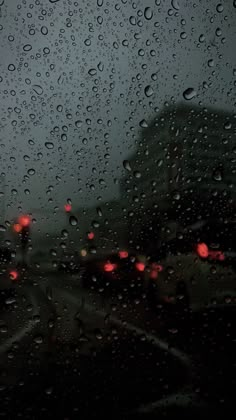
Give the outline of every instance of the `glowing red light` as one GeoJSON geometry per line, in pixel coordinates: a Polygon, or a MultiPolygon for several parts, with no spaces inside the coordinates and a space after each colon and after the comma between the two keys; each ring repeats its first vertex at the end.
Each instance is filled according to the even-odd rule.
{"type": "Polygon", "coordinates": [[[87,235],[89,240],[90,240],[94,239],[95,235],[94,232],[89,232],[87,235]]]}
{"type": "Polygon", "coordinates": [[[18,223],[17,223],[13,225],[13,228],[15,232],[20,233],[22,229],[22,226],[18,223]]]}
{"type": "Polygon", "coordinates": [[[30,224],[30,217],[26,215],[19,217],[19,223],[21,226],[22,227],[28,227],[30,224]]]}
{"type": "Polygon", "coordinates": [[[207,258],[209,256],[209,252],[208,247],[205,243],[199,243],[196,248],[197,254],[202,258],[207,258]]]}
{"type": "Polygon", "coordinates": [[[136,262],[135,266],[138,271],[143,272],[145,269],[145,264],[141,262],[136,262]]]}
{"type": "Polygon", "coordinates": [[[11,280],[15,280],[13,281],[17,280],[18,276],[18,275],[17,271],[13,270],[9,273],[11,280]]]}
{"type": "Polygon", "coordinates": [[[72,209],[72,208],[71,204],[68,203],[64,205],[64,208],[66,212],[70,212],[72,209]]]}
{"type": "Polygon", "coordinates": [[[213,259],[221,261],[224,261],[225,260],[225,256],[224,255],[221,251],[209,250],[209,256],[213,259]]]}
{"type": "Polygon", "coordinates": [[[104,266],[104,271],[107,272],[111,272],[115,270],[116,268],[116,264],[113,264],[109,262],[107,262],[104,266]]]}
{"type": "Polygon", "coordinates": [[[150,278],[154,280],[158,278],[158,271],[154,270],[153,269],[150,273],[150,278]]]}
{"type": "Polygon", "coordinates": [[[122,259],[128,258],[128,252],[126,251],[119,251],[119,257],[122,259]]]}
{"type": "Polygon", "coordinates": [[[163,266],[161,265],[156,263],[152,263],[151,268],[152,266],[152,269],[158,272],[159,272],[163,271],[163,266]]]}

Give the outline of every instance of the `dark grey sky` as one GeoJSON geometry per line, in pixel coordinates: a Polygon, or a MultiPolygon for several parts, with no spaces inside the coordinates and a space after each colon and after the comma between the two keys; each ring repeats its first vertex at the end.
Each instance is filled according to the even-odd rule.
{"type": "Polygon", "coordinates": [[[14,217],[20,204],[24,211],[50,213],[56,205],[61,209],[67,198],[71,198],[75,206],[95,205],[99,196],[103,200],[119,198],[119,185],[115,181],[124,171],[122,161],[136,149],[140,131],[139,122],[143,119],[149,121],[165,106],[183,101],[183,92],[190,87],[195,89],[196,95],[190,103],[208,105],[232,111],[235,105],[236,60],[235,53],[236,32],[235,28],[236,10],[233,0],[221,2],[212,0],[196,1],[168,0],[136,1],[116,0],[92,2],[82,1],[23,1],[7,0],[1,7],[1,51],[0,87],[1,95],[0,139],[1,149],[1,171],[6,174],[5,193],[6,218],[14,217]]]}

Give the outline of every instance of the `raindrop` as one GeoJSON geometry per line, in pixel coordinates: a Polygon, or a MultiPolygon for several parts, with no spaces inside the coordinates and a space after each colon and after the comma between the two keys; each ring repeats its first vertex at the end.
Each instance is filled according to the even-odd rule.
{"type": "Polygon", "coordinates": [[[35,93],[39,95],[42,95],[43,91],[43,88],[39,85],[33,85],[33,87],[32,87],[35,93]]]}
{"type": "Polygon", "coordinates": [[[130,24],[132,25],[136,25],[136,18],[133,16],[132,15],[129,19],[130,24]]]}
{"type": "Polygon", "coordinates": [[[46,55],[50,53],[50,49],[47,47],[43,48],[44,55],[45,53],[46,55]]]}
{"type": "Polygon", "coordinates": [[[8,67],[9,72],[10,71],[14,71],[16,68],[14,64],[9,64],[8,67]]]}
{"type": "Polygon", "coordinates": [[[48,28],[46,26],[42,26],[41,28],[41,32],[43,35],[47,35],[48,33],[48,28]]]}
{"type": "Polygon", "coordinates": [[[77,120],[75,123],[75,125],[78,129],[79,128],[82,126],[82,121],[81,120],[77,120]]]}
{"type": "Polygon", "coordinates": [[[140,121],[139,126],[143,128],[147,128],[148,126],[148,124],[146,120],[144,119],[140,121]]]}
{"type": "Polygon", "coordinates": [[[222,174],[220,170],[218,169],[214,171],[213,174],[213,178],[214,180],[220,182],[218,181],[222,181],[222,174]]]}
{"type": "Polygon", "coordinates": [[[223,11],[223,5],[222,4],[218,4],[216,7],[216,9],[218,13],[222,13],[223,11]]]}
{"type": "Polygon", "coordinates": [[[97,66],[99,71],[101,71],[101,73],[104,69],[104,64],[101,63],[103,62],[99,62],[98,66],[97,66]]]}
{"type": "Polygon", "coordinates": [[[55,3],[59,1],[60,0],[49,0],[50,3],[55,3]]]}
{"type": "Polygon", "coordinates": [[[93,76],[97,74],[97,70],[95,69],[90,69],[88,72],[89,75],[92,76],[93,76]]]}
{"type": "Polygon", "coordinates": [[[67,141],[67,136],[64,132],[61,136],[61,140],[63,141],[67,141]]]}
{"type": "Polygon", "coordinates": [[[76,226],[78,223],[78,221],[76,217],[74,216],[70,216],[69,221],[70,225],[72,226],[76,226]]]}
{"type": "Polygon", "coordinates": [[[45,142],[45,147],[48,149],[53,149],[54,147],[54,143],[50,142],[45,142]]]}
{"type": "Polygon", "coordinates": [[[178,0],[171,0],[171,4],[172,6],[175,10],[179,10],[179,5],[178,0]]]}
{"type": "Polygon", "coordinates": [[[193,99],[197,94],[195,90],[192,88],[187,88],[183,93],[183,95],[184,99],[189,100],[193,99]]]}
{"type": "Polygon", "coordinates": [[[180,200],[181,197],[179,192],[177,191],[176,190],[173,194],[174,201],[175,200],[177,200],[175,201],[180,200]]]}
{"type": "Polygon", "coordinates": [[[30,168],[27,172],[28,174],[32,176],[33,175],[35,174],[35,170],[32,168],[30,168]]]}
{"type": "Polygon", "coordinates": [[[6,231],[6,227],[4,225],[0,225],[0,232],[5,232],[6,231]]]}
{"type": "Polygon", "coordinates": [[[144,17],[148,20],[152,19],[153,15],[153,13],[150,7],[146,7],[144,11],[144,17]]]}
{"type": "Polygon", "coordinates": [[[134,175],[135,178],[141,178],[141,173],[138,171],[134,171],[133,175],[134,175]]]}
{"type": "Polygon", "coordinates": [[[123,163],[124,170],[125,168],[127,171],[131,171],[131,167],[129,161],[128,160],[124,160],[123,163]]]}
{"type": "Polygon", "coordinates": [[[84,43],[86,46],[90,46],[91,44],[91,40],[90,39],[86,39],[84,42],[84,43]]]}
{"type": "Polygon", "coordinates": [[[154,92],[151,86],[149,85],[145,87],[144,91],[146,96],[148,97],[152,96],[154,92]]]}
{"type": "Polygon", "coordinates": [[[103,5],[103,0],[97,0],[97,6],[100,7],[103,5]]]}
{"type": "Polygon", "coordinates": [[[236,8],[236,0],[233,0],[233,7],[236,8]]]}
{"type": "Polygon", "coordinates": [[[32,49],[32,45],[28,44],[27,44],[23,46],[23,50],[26,52],[30,51],[32,49]]]}
{"type": "Polygon", "coordinates": [[[205,37],[202,33],[199,37],[199,42],[202,42],[200,43],[204,42],[205,38],[205,37]]]}
{"type": "Polygon", "coordinates": [[[96,210],[99,217],[102,217],[103,216],[102,211],[100,207],[97,207],[96,210]]]}
{"type": "Polygon", "coordinates": [[[62,112],[63,108],[63,106],[62,105],[58,105],[57,107],[57,111],[60,112],[62,112]]]}
{"type": "Polygon", "coordinates": [[[38,335],[34,337],[34,342],[37,344],[42,344],[43,342],[43,337],[40,335],[38,335]]]}

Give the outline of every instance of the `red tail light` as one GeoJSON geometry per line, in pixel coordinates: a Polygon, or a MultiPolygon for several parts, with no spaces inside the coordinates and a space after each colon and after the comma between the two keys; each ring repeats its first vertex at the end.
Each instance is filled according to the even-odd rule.
{"type": "Polygon", "coordinates": [[[107,262],[104,266],[104,271],[107,272],[111,272],[116,271],[114,270],[118,267],[117,266],[116,264],[113,264],[109,262],[107,262]]]}
{"type": "Polygon", "coordinates": [[[119,257],[122,259],[128,258],[128,252],[126,251],[119,251],[119,257]]]}
{"type": "Polygon", "coordinates": [[[71,204],[68,203],[64,205],[64,208],[67,213],[70,212],[71,212],[72,208],[71,204]]]}
{"type": "Polygon", "coordinates": [[[21,226],[22,227],[28,227],[30,224],[30,217],[26,215],[19,217],[19,223],[21,226]]]}
{"type": "Polygon", "coordinates": [[[201,243],[197,244],[196,250],[198,255],[202,258],[207,258],[209,255],[209,251],[208,246],[204,243],[201,243]]]}
{"type": "Polygon", "coordinates": [[[135,266],[138,271],[143,272],[145,269],[145,264],[141,262],[136,262],[135,266]]]}
{"type": "Polygon", "coordinates": [[[94,239],[95,235],[94,232],[89,232],[87,235],[89,240],[90,240],[94,239]]]}
{"type": "Polygon", "coordinates": [[[18,233],[20,233],[22,229],[22,227],[19,223],[15,223],[13,226],[14,231],[18,233]]]}
{"type": "Polygon", "coordinates": [[[14,281],[17,280],[18,276],[18,272],[16,270],[12,270],[9,274],[9,275],[12,281],[13,279],[14,281]]]}

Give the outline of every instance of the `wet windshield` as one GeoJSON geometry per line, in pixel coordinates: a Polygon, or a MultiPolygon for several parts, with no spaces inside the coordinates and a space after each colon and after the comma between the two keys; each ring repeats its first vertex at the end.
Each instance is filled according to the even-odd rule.
{"type": "Polygon", "coordinates": [[[152,418],[182,415],[197,417],[201,414],[225,415],[233,404],[235,392],[236,234],[236,133],[235,94],[236,76],[235,31],[236,1],[126,0],[67,1],[63,0],[0,0],[0,93],[1,97],[0,132],[0,365],[1,417],[6,419],[81,418],[109,417],[113,419],[152,418]]]}

